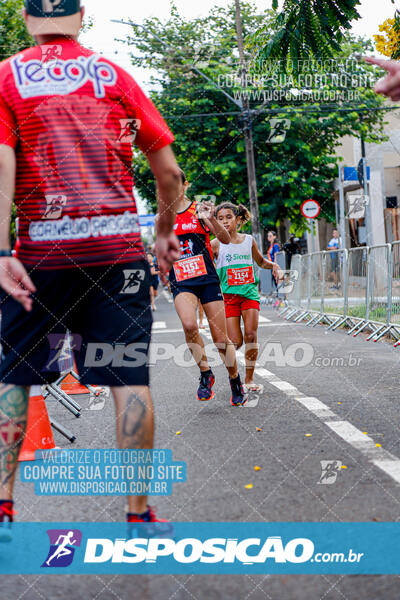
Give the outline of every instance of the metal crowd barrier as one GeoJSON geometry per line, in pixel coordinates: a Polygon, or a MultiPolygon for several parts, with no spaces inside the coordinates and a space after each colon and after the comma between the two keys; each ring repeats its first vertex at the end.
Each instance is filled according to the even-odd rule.
{"type": "MultiPolygon", "coordinates": [[[[56,359],[57,361],[57,369],[60,373],[59,378],[53,383],[42,387],[44,399],[50,397],[56,400],[77,418],[81,416],[82,409],[79,403],[62,389],[62,385],[67,375],[72,375],[75,380],[79,383],[79,376],[75,371],[74,354],[73,337],[68,331],[65,337],[60,337],[58,351],[56,359]]],[[[76,440],[76,436],[69,430],[53,419],[50,419],[52,427],[64,436],[72,443],[76,440]]],[[[99,386],[95,387],[85,384],[87,391],[91,398],[101,396],[106,393],[106,389],[99,386]]]]}
{"type": "Polygon", "coordinates": [[[363,331],[367,333],[367,340],[377,341],[388,334],[394,338],[396,346],[400,345],[400,241],[389,244],[355,248],[348,250],[331,250],[302,255],[295,255],[292,259],[291,271],[293,283],[291,291],[287,293],[285,307],[280,313],[287,321],[304,322],[311,327],[321,323],[327,325],[330,330],[346,327],[349,335],[357,336],[363,331]]]}

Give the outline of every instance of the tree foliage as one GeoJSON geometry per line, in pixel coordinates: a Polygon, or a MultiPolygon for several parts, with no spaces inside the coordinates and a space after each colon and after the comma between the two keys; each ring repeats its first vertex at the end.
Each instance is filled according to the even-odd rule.
{"type": "MultiPolygon", "coordinates": [[[[360,5],[360,0],[284,0],[282,10],[276,13],[274,27],[274,33],[271,37],[269,24],[265,23],[251,36],[251,44],[257,51],[259,60],[278,59],[283,61],[290,60],[295,66],[296,71],[301,70],[301,61],[314,57],[321,58],[328,58],[340,51],[341,44],[347,31],[351,28],[351,21],[361,18],[355,6],[360,5]]],[[[273,8],[278,9],[278,0],[273,0],[273,8]]]]}
{"type": "MultiPolygon", "coordinates": [[[[239,77],[233,78],[235,87],[228,87],[232,73],[237,74],[237,43],[233,8],[214,8],[206,18],[185,21],[173,5],[171,15],[166,23],[152,17],[144,23],[146,30],[133,27],[127,42],[135,49],[131,59],[135,65],[156,70],[152,80],[152,98],[176,136],[175,153],[191,184],[189,195],[215,195],[218,202],[227,200],[248,205],[248,187],[243,125],[238,108],[216,87],[218,83],[234,97],[243,93],[239,77]],[[197,64],[214,83],[206,81],[191,70],[190,64],[197,64]],[[155,36],[168,43],[167,49],[155,36]]],[[[313,197],[322,204],[322,216],[333,220],[332,180],[337,177],[337,160],[334,155],[338,140],[345,135],[363,135],[369,141],[380,141],[382,120],[377,111],[366,112],[361,123],[360,109],[380,107],[381,101],[372,90],[358,89],[359,95],[356,102],[322,102],[311,100],[298,104],[290,82],[274,82],[272,76],[260,82],[250,82],[251,100],[260,218],[264,229],[274,227],[285,218],[291,219],[293,231],[299,232],[306,227],[299,208],[304,200],[313,197]],[[290,124],[282,143],[270,143],[272,119],[287,119],[290,124]],[[266,99],[264,92],[277,90],[292,96],[287,100],[279,101],[266,99]]],[[[154,181],[145,159],[137,153],[134,163],[136,185],[141,195],[155,209],[154,181]]],[[[242,5],[244,33],[249,36],[264,22],[270,22],[272,36],[274,19],[273,10],[259,15],[249,3],[242,5]]],[[[352,58],[371,44],[347,36],[341,46],[341,57],[352,58]]],[[[355,69],[367,74],[373,71],[373,66],[356,64],[355,69]]],[[[331,82],[322,87],[328,91],[335,90],[331,82]]]]}
{"type": "Polygon", "coordinates": [[[26,30],[25,23],[21,11],[24,4],[23,0],[0,0],[0,61],[4,60],[10,56],[32,45],[34,42],[32,38],[26,30]]]}

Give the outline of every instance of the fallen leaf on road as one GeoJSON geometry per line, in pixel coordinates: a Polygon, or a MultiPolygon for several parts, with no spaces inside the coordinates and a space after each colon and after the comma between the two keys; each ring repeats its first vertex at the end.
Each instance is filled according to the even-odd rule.
{"type": "Polygon", "coordinates": [[[376,442],[376,447],[381,447],[381,444],[377,443],[376,442]]]}
{"type": "Polygon", "coordinates": [[[366,435],[369,433],[365,431],[366,432],[361,432],[365,435],[366,435]]]}
{"type": "Polygon", "coordinates": [[[253,488],[253,484],[248,484],[244,486],[246,489],[251,489],[253,488]]]}
{"type": "Polygon", "coordinates": [[[178,431],[177,430],[176,435],[179,435],[183,432],[179,431],[178,431]]]}
{"type": "Polygon", "coordinates": [[[311,433],[307,433],[306,432],[305,437],[312,437],[312,434],[311,433]]]}
{"type": "Polygon", "coordinates": [[[260,471],[261,469],[261,467],[256,465],[254,468],[255,471],[260,471]]]}
{"type": "Polygon", "coordinates": [[[262,428],[256,427],[256,431],[260,431],[258,432],[262,431],[262,428]]]}
{"type": "Polygon", "coordinates": [[[346,465],[342,465],[341,468],[343,469],[347,469],[347,466],[346,465]]]}

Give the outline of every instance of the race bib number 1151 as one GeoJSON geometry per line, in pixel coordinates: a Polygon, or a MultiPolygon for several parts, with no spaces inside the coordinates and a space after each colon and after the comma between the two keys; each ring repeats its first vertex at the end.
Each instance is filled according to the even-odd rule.
{"type": "Polygon", "coordinates": [[[195,256],[179,260],[173,266],[177,282],[180,282],[207,274],[207,271],[203,255],[195,256]]]}

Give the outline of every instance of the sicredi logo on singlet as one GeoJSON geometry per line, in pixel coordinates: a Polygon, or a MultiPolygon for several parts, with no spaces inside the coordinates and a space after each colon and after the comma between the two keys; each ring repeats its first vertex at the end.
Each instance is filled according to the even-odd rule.
{"type": "Polygon", "coordinates": [[[251,255],[249,254],[243,254],[241,255],[236,253],[232,255],[232,254],[227,253],[225,257],[227,263],[229,263],[233,261],[247,261],[247,262],[251,261],[251,255]]]}
{"type": "Polygon", "coordinates": [[[101,98],[105,96],[105,86],[114,86],[117,80],[117,74],[113,66],[107,63],[99,55],[93,55],[89,57],[82,56],[65,60],[58,58],[45,62],[35,59],[28,60],[24,63],[20,56],[14,57],[11,62],[15,82],[22,98],[27,98],[45,95],[65,95],[73,92],[89,82],[93,85],[95,96],[101,98]]]}

